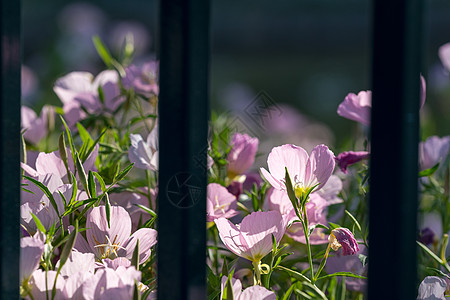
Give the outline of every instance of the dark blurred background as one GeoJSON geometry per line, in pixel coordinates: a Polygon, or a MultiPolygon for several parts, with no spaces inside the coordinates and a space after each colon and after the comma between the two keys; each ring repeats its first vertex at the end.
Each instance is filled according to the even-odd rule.
{"type": "MultiPolygon", "coordinates": [[[[211,101],[213,109],[220,112],[239,112],[252,102],[256,95],[263,90],[286,113],[277,123],[284,122],[280,128],[289,133],[282,139],[270,140],[271,146],[283,142],[301,143],[303,139],[312,139],[316,142],[325,142],[336,148],[344,147],[355,131],[361,130],[356,123],[338,116],[336,110],[347,94],[370,89],[371,2],[366,0],[312,0],[290,1],[230,1],[216,0],[211,2],[211,28],[212,42],[211,77],[211,101]]],[[[101,0],[85,2],[73,1],[40,1],[22,0],[23,18],[24,64],[35,78],[25,75],[23,103],[39,111],[44,103],[62,105],[52,91],[54,81],[59,77],[73,71],[89,71],[95,75],[104,68],[91,41],[92,35],[99,35],[116,56],[127,31],[133,32],[137,50],[135,63],[156,58],[157,41],[158,11],[157,1],[144,0],[110,1],[101,0]]],[[[421,113],[423,124],[423,135],[450,135],[450,77],[439,62],[438,47],[450,41],[450,0],[426,0],[424,4],[424,34],[422,71],[427,81],[427,103],[421,113]]]]}

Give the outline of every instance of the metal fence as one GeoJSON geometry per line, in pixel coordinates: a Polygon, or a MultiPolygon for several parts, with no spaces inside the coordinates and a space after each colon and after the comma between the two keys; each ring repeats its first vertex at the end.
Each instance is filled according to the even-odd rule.
{"type": "MultiPolygon", "coordinates": [[[[160,2],[160,103],[160,179],[159,186],[158,299],[206,299],[205,255],[206,250],[205,205],[207,179],[205,170],[208,120],[209,0],[165,0],[160,2]]],[[[416,244],[417,179],[419,80],[421,24],[421,0],[373,1],[373,102],[371,140],[370,238],[369,299],[414,299],[416,292],[416,244]],[[393,264],[402,274],[386,274],[393,264]]],[[[0,237],[1,299],[19,299],[19,276],[20,230],[19,225],[20,95],[20,1],[1,0],[1,80],[0,90],[1,104],[0,117],[1,194],[0,237]]]]}

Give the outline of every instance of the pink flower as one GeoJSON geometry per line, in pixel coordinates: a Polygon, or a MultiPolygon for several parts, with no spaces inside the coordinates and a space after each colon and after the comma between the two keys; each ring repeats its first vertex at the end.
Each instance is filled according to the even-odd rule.
{"type": "Polygon", "coordinates": [[[336,251],[342,246],[344,256],[349,255],[354,255],[359,251],[359,247],[357,242],[352,233],[349,229],[345,228],[336,228],[331,231],[329,238],[330,244],[332,249],[336,251]]]}
{"type": "Polygon", "coordinates": [[[20,278],[21,282],[28,279],[32,274],[38,268],[44,249],[45,243],[36,235],[33,237],[25,237],[21,238],[20,243],[21,248],[20,257],[20,278]]]}
{"type": "Polygon", "coordinates": [[[220,218],[214,220],[218,229],[221,240],[230,251],[239,256],[255,262],[259,262],[265,256],[273,250],[272,237],[273,234],[278,244],[285,233],[286,223],[281,214],[276,211],[262,212],[258,211],[246,216],[239,225],[235,225],[225,218],[220,218]]]}
{"type": "MultiPolygon", "coordinates": [[[[276,300],[276,296],[274,292],[267,289],[261,286],[257,285],[249,287],[242,291],[242,284],[239,279],[231,278],[231,282],[233,294],[233,298],[230,298],[230,295],[227,295],[227,299],[238,300],[276,300]]],[[[221,292],[220,299],[222,299],[227,280],[228,278],[224,275],[221,280],[221,292]]]]}
{"type": "MultiPolygon", "coordinates": [[[[309,225],[322,224],[327,224],[326,214],[329,203],[317,193],[312,193],[310,196],[310,200],[305,206],[308,218],[309,225]]],[[[273,189],[269,192],[269,208],[272,210],[279,211],[288,221],[292,221],[298,219],[294,211],[292,204],[287,195],[286,191],[282,191],[273,189]]],[[[299,223],[293,223],[289,228],[287,235],[297,241],[304,244],[306,243],[305,237],[302,225],[299,223]]],[[[310,243],[314,245],[320,244],[324,244],[328,242],[327,237],[321,228],[316,228],[310,236],[310,243]]]]}
{"type": "Polygon", "coordinates": [[[86,116],[82,109],[83,106],[89,113],[97,113],[103,110],[112,112],[126,99],[120,96],[120,92],[118,84],[119,77],[116,71],[108,70],[102,72],[94,79],[92,74],[85,72],[72,72],[57,80],[54,87],[54,91],[60,99],[63,104],[63,109],[65,113],[67,122],[71,126],[86,116]],[[98,91],[102,87],[104,100],[102,104],[98,91]]]}
{"type": "Polygon", "coordinates": [[[209,222],[219,218],[230,218],[238,214],[236,197],[233,194],[229,193],[227,189],[219,184],[215,183],[210,183],[207,187],[207,221],[209,222]]]}
{"type": "Polygon", "coordinates": [[[42,108],[40,116],[38,118],[34,110],[22,105],[21,108],[21,129],[27,129],[24,133],[24,139],[34,144],[38,144],[40,140],[46,136],[48,132],[48,122],[50,118],[54,118],[55,111],[53,106],[46,105],[42,108]]]}
{"type": "Polygon", "coordinates": [[[268,165],[270,173],[262,167],[261,170],[262,176],[276,189],[285,190],[285,167],[287,168],[297,197],[299,197],[305,192],[318,190],[323,187],[331,175],[335,167],[334,154],[324,145],[319,145],[314,148],[309,156],[303,148],[289,144],[273,148],[268,157],[268,165]]]}
{"type": "Polygon", "coordinates": [[[148,136],[145,142],[140,134],[130,134],[131,145],[128,152],[128,155],[130,162],[135,163],[135,167],[142,169],[152,170],[154,171],[158,170],[158,159],[159,153],[158,148],[158,128],[156,125],[148,136]]]}
{"type": "MultiPolygon", "coordinates": [[[[31,288],[31,292],[33,299],[38,300],[43,300],[47,299],[47,291],[50,296],[56,276],[56,271],[50,270],[46,272],[42,270],[38,269],[34,271],[29,281],[29,287],[31,288]]],[[[65,284],[65,280],[62,276],[58,276],[56,282],[56,287],[55,285],[56,292],[55,299],[64,299],[63,295],[63,291],[65,284]]]]}
{"type": "Polygon", "coordinates": [[[439,48],[439,56],[442,63],[446,69],[450,72],[450,43],[446,43],[439,48]]]}
{"type": "Polygon", "coordinates": [[[444,162],[448,155],[450,150],[450,136],[447,136],[440,138],[436,136],[430,136],[425,142],[420,142],[419,147],[419,155],[420,167],[422,170],[431,168],[439,162],[444,162]]]}
{"type": "MultiPolygon", "coordinates": [[[[372,103],[372,91],[360,91],[357,95],[353,93],[349,93],[345,98],[343,102],[339,105],[337,111],[338,115],[348,119],[356,121],[364,125],[369,126],[370,124],[370,119],[372,103]]],[[[420,109],[424,105],[426,98],[426,83],[424,77],[420,75],[420,85],[421,90],[420,95],[420,109]]]]}
{"type": "Polygon", "coordinates": [[[156,230],[147,228],[142,228],[138,230],[130,236],[131,232],[131,220],[129,215],[123,207],[117,206],[111,206],[110,217],[110,228],[108,225],[106,215],[106,210],[104,206],[95,207],[87,214],[86,229],[87,243],[84,238],[79,235],[76,241],[74,248],[79,251],[85,253],[94,253],[97,259],[124,257],[131,259],[134,249],[139,238],[139,260],[142,264],[150,257],[151,251],[151,247],[156,244],[156,238],[157,234],[156,230]]]}
{"type": "Polygon", "coordinates": [[[251,167],[254,162],[259,142],[258,138],[253,138],[245,134],[235,133],[232,138],[231,145],[232,148],[227,157],[228,163],[228,173],[230,178],[234,178],[235,176],[240,175],[244,173],[251,167]]]}
{"type": "Polygon", "coordinates": [[[347,174],[347,167],[369,157],[369,152],[365,151],[347,151],[341,153],[335,158],[341,170],[344,174],[347,174]]]}
{"type": "Polygon", "coordinates": [[[371,103],[371,91],[360,91],[357,95],[353,93],[349,93],[344,100],[339,106],[337,111],[338,115],[348,119],[356,121],[364,125],[368,126],[370,125],[371,103]]]}
{"type": "Polygon", "coordinates": [[[134,65],[128,66],[125,70],[126,74],[122,81],[123,85],[126,89],[134,88],[134,91],[138,94],[140,94],[146,97],[150,97],[152,95],[158,95],[159,91],[158,82],[158,69],[159,63],[155,61],[151,61],[144,64],[140,67],[134,65]]]}

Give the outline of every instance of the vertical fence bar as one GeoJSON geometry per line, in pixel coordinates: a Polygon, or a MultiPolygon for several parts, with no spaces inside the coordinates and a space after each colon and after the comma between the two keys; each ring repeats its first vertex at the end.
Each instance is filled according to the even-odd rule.
{"type": "Polygon", "coordinates": [[[20,243],[20,229],[19,225],[20,213],[20,173],[19,169],[20,157],[20,82],[21,58],[20,43],[20,1],[14,1],[2,0],[0,9],[1,39],[0,43],[1,61],[0,99],[1,103],[0,112],[0,157],[1,161],[0,174],[0,263],[1,274],[0,281],[1,286],[0,299],[19,299],[19,265],[20,243]]]}
{"type": "Polygon", "coordinates": [[[160,142],[158,224],[158,299],[206,299],[206,186],[207,182],[206,171],[207,138],[209,109],[208,100],[209,32],[209,0],[161,0],[160,5],[160,29],[159,33],[160,83],[159,114],[160,142]]]}
{"type": "Polygon", "coordinates": [[[416,221],[418,197],[418,150],[420,81],[419,80],[422,27],[421,0],[396,0],[394,1],[374,1],[372,78],[373,90],[371,133],[370,190],[369,281],[369,299],[415,299],[417,295],[416,221]]]}

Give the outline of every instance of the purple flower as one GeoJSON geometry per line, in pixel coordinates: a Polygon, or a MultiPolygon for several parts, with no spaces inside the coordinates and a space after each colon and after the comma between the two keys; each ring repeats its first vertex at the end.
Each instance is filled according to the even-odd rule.
{"type": "Polygon", "coordinates": [[[228,192],[226,188],[216,183],[210,183],[207,187],[207,221],[209,222],[219,218],[230,218],[238,214],[237,205],[236,196],[228,192]]]}
{"type": "Polygon", "coordinates": [[[246,216],[238,226],[233,224],[228,220],[224,218],[215,219],[215,221],[221,240],[230,251],[239,256],[247,259],[253,262],[259,262],[265,256],[273,250],[272,237],[273,234],[278,244],[285,233],[286,226],[286,222],[280,213],[276,211],[262,212],[258,211],[246,216]]]}
{"type": "Polygon", "coordinates": [[[345,228],[337,228],[332,230],[329,237],[329,241],[332,249],[336,251],[342,246],[344,256],[349,255],[354,255],[359,251],[359,247],[357,242],[352,233],[349,229],[345,228]]]}
{"type": "MultiPolygon", "coordinates": [[[[343,102],[339,105],[337,111],[338,115],[348,119],[356,121],[364,125],[369,126],[370,124],[370,119],[372,103],[372,92],[368,90],[369,91],[360,91],[357,95],[353,93],[349,93],[345,98],[343,102]]],[[[426,98],[426,83],[424,77],[420,74],[420,108],[422,108],[425,102],[426,98]]]]}
{"type": "Polygon", "coordinates": [[[275,189],[284,190],[286,189],[284,181],[285,179],[285,168],[287,168],[297,197],[301,197],[306,192],[312,190],[318,190],[324,186],[331,175],[335,167],[334,154],[324,145],[319,145],[314,148],[309,156],[303,148],[289,144],[273,148],[268,157],[268,165],[270,173],[262,167],[261,170],[262,175],[275,189]]]}
{"type": "Polygon", "coordinates": [[[140,67],[134,66],[136,65],[131,65],[125,69],[126,75],[122,81],[124,87],[127,89],[133,88],[136,93],[148,97],[159,94],[158,79],[158,71],[159,63],[155,61],[151,61],[144,64],[140,67]]]}
{"type": "Polygon", "coordinates": [[[46,136],[48,132],[49,119],[54,118],[55,111],[53,106],[46,105],[42,108],[40,116],[38,118],[34,110],[22,105],[21,108],[21,128],[26,130],[23,135],[26,140],[34,144],[38,144],[40,140],[46,136]]]}
{"type": "Polygon", "coordinates": [[[135,167],[142,169],[152,170],[154,171],[158,170],[158,159],[159,153],[158,148],[158,129],[157,124],[148,136],[145,142],[140,134],[130,134],[131,145],[128,152],[128,155],[130,162],[135,163],[135,167]]]}
{"type": "Polygon", "coordinates": [[[360,91],[357,95],[353,93],[349,93],[344,100],[339,106],[337,111],[338,115],[348,119],[356,121],[364,125],[369,126],[370,124],[371,102],[371,91],[360,91]]]}
{"type": "Polygon", "coordinates": [[[124,257],[131,259],[134,249],[139,238],[139,260],[142,264],[150,257],[151,251],[151,247],[156,244],[156,240],[157,234],[156,230],[147,228],[142,228],[138,230],[130,236],[131,232],[131,220],[129,215],[123,207],[117,206],[111,206],[110,217],[110,228],[108,225],[106,215],[106,210],[104,206],[95,207],[87,214],[86,229],[87,242],[80,234],[77,238],[74,248],[79,251],[85,253],[94,253],[97,259],[124,257]]]}
{"type": "Polygon", "coordinates": [[[87,116],[82,109],[83,106],[88,113],[98,113],[103,110],[112,112],[126,99],[120,96],[120,92],[118,84],[119,77],[116,71],[107,70],[102,72],[94,79],[92,74],[87,72],[72,72],[57,80],[54,87],[54,91],[63,103],[63,109],[68,123],[71,127],[77,122],[87,116]],[[98,91],[102,87],[103,95],[103,104],[101,100],[98,91]]]}
{"type": "Polygon", "coordinates": [[[339,167],[344,174],[347,174],[347,167],[369,157],[369,152],[365,151],[348,151],[340,153],[336,158],[335,156],[335,158],[339,167]]]}
{"type": "Polygon", "coordinates": [[[253,138],[245,134],[235,133],[232,138],[231,145],[232,148],[227,157],[228,163],[228,174],[231,179],[238,175],[242,174],[250,168],[254,162],[259,142],[258,138],[253,138]]]}
{"type": "Polygon", "coordinates": [[[446,69],[450,72],[450,43],[446,43],[439,48],[439,56],[442,63],[446,69]]]}
{"type": "Polygon", "coordinates": [[[419,287],[417,300],[429,300],[433,299],[438,300],[445,300],[446,298],[444,294],[447,288],[447,284],[445,279],[440,278],[436,276],[427,276],[421,283],[419,287]]]}
{"type": "Polygon", "coordinates": [[[419,147],[419,155],[420,167],[422,170],[431,168],[439,162],[443,162],[447,157],[450,151],[450,136],[446,136],[441,138],[436,136],[430,136],[425,142],[420,142],[419,147]]]}

